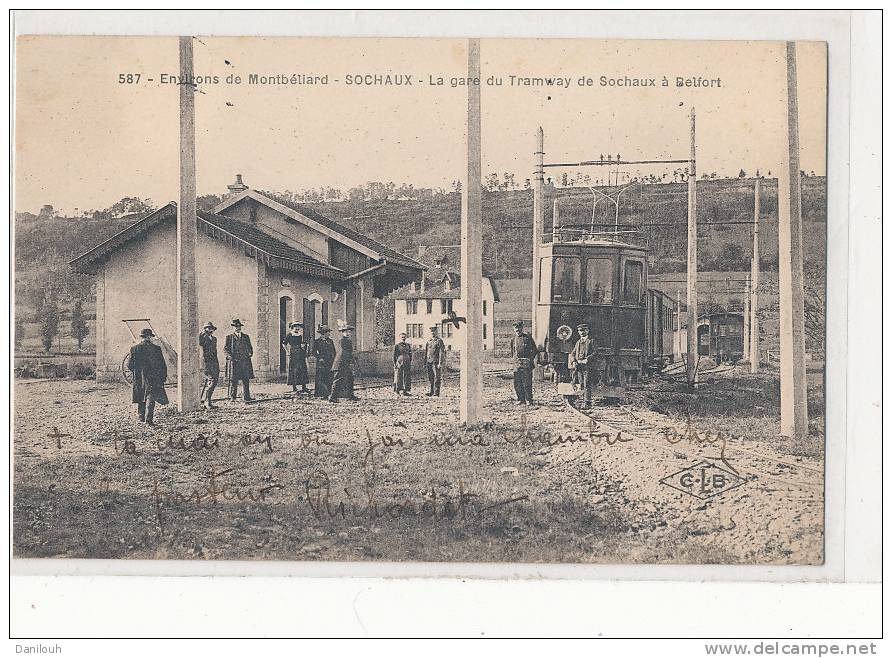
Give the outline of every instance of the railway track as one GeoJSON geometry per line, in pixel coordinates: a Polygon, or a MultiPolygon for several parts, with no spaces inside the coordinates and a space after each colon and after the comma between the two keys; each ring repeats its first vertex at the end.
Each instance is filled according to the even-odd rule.
{"type": "Polygon", "coordinates": [[[805,491],[822,494],[824,486],[824,466],[793,461],[788,457],[770,455],[738,445],[738,439],[728,438],[705,440],[706,433],[693,427],[682,426],[652,413],[647,414],[627,404],[612,404],[594,407],[587,410],[580,409],[569,398],[561,396],[567,409],[588,426],[594,421],[599,427],[612,434],[622,433],[626,437],[656,449],[670,457],[681,453],[688,459],[708,458],[747,480],[768,480],[786,487],[789,494],[805,491]]]}

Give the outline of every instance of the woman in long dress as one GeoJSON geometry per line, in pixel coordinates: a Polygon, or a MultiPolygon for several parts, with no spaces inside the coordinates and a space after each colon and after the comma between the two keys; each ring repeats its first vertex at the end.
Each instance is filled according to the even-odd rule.
{"type": "Polygon", "coordinates": [[[301,393],[310,393],[307,387],[308,379],[308,370],[306,358],[306,352],[307,346],[304,341],[303,334],[303,325],[297,321],[289,324],[290,333],[283,338],[282,344],[288,352],[289,356],[288,376],[287,383],[292,387],[292,391],[298,391],[297,386],[301,387],[301,393]]]}
{"type": "Polygon", "coordinates": [[[314,347],[314,355],[316,359],[315,374],[315,383],[314,396],[318,398],[328,398],[331,392],[331,384],[332,376],[331,369],[336,354],[336,350],[333,340],[329,337],[330,329],[327,325],[320,325],[319,330],[319,337],[315,340],[314,347]]]}

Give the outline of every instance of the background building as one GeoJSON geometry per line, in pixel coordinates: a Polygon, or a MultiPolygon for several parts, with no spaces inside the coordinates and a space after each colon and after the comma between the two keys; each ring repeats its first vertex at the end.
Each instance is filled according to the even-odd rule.
{"type": "MultiPolygon", "coordinates": [[[[440,334],[449,350],[457,349],[464,326],[461,321],[458,327],[447,319],[452,311],[460,318],[465,317],[465,308],[461,297],[460,246],[431,246],[419,248],[418,260],[427,267],[421,280],[402,287],[391,295],[395,302],[394,322],[396,335],[403,332],[407,334],[409,343],[420,346],[425,344],[429,336],[429,327],[434,324],[440,325],[440,334]]],[[[499,298],[496,286],[491,276],[484,276],[481,280],[483,313],[483,349],[490,351],[495,348],[495,329],[496,308],[499,298]]]]}

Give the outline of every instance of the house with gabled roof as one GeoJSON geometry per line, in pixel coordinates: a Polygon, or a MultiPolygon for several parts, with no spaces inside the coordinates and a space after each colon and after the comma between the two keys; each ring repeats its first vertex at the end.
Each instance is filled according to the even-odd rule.
{"type": "MultiPolygon", "coordinates": [[[[461,247],[456,245],[420,246],[417,258],[426,268],[420,281],[414,281],[393,292],[390,297],[395,300],[394,315],[395,334],[406,333],[408,343],[421,347],[429,337],[429,326],[436,324],[448,350],[457,349],[461,342],[461,333],[464,329],[464,323],[450,320],[450,313],[460,318],[465,318],[465,306],[461,297],[461,247]]],[[[483,338],[482,350],[493,350],[495,346],[495,305],[500,300],[495,282],[491,277],[484,275],[481,280],[482,292],[483,338]]]]}
{"type": "MultiPolygon", "coordinates": [[[[214,212],[197,212],[198,240],[196,251],[197,302],[200,325],[211,320],[225,335],[233,318],[240,318],[254,343],[254,366],[258,379],[276,379],[286,371],[286,356],[279,343],[291,321],[301,321],[307,328],[306,335],[314,338],[318,324],[355,326],[354,341],[358,351],[374,350],[374,300],[421,278],[424,265],[311,209],[246,187],[240,179],[214,212]]],[[[174,343],[177,330],[176,203],[171,203],[143,216],[122,231],[71,261],[74,271],[96,275],[96,354],[98,378],[118,378],[122,360],[134,341],[124,320],[149,319],[157,334],[174,343]]]]}

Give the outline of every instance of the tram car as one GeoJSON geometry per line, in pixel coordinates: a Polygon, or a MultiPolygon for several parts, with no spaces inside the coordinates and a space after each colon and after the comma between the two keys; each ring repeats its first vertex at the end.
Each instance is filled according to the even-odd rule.
{"type": "Polygon", "coordinates": [[[579,337],[577,326],[581,323],[588,323],[590,335],[595,341],[597,352],[607,362],[609,383],[623,386],[636,382],[644,373],[661,368],[676,359],[674,352],[677,309],[674,300],[659,291],[648,288],[648,247],[641,232],[633,227],[612,225],[560,226],[550,240],[539,247],[539,279],[533,290],[536,300],[536,334],[534,338],[540,350],[541,361],[550,365],[558,383],[571,381],[567,358],[579,337]]]}
{"type": "Polygon", "coordinates": [[[711,357],[717,364],[724,363],[735,363],[743,358],[743,336],[744,320],[742,314],[721,312],[710,314],[701,318],[698,324],[698,355],[711,357]]]}
{"type": "Polygon", "coordinates": [[[679,332],[677,303],[670,296],[659,290],[650,288],[647,292],[647,342],[649,359],[648,366],[658,370],[674,362],[676,357],[677,333],[679,332]]]}

